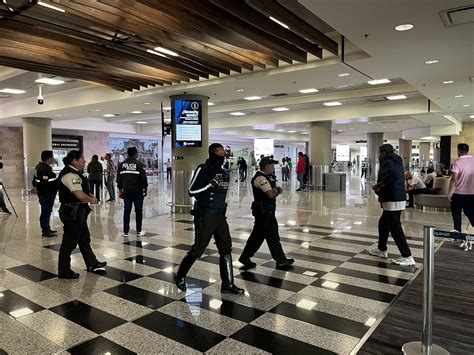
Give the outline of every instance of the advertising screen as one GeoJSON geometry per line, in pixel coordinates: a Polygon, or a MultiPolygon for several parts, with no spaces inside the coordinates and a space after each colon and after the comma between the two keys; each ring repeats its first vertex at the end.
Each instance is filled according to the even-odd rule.
{"type": "Polygon", "coordinates": [[[350,160],[350,146],[348,145],[336,145],[336,160],[338,161],[345,162],[350,160]]]}
{"type": "Polygon", "coordinates": [[[202,100],[175,100],[175,109],[174,114],[175,116],[176,148],[187,147],[202,147],[202,100]]]}

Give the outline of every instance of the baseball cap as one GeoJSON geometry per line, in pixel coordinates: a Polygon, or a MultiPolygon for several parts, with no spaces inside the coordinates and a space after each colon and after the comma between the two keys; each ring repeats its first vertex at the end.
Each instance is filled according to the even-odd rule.
{"type": "Polygon", "coordinates": [[[259,161],[260,168],[264,168],[267,165],[274,164],[278,164],[278,161],[274,160],[270,157],[264,157],[259,161]]]}

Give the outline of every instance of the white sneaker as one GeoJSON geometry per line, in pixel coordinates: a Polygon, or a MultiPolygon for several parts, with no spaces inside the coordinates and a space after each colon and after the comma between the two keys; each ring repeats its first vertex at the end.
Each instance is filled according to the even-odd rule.
{"type": "Polygon", "coordinates": [[[378,249],[371,249],[373,250],[369,250],[370,255],[376,256],[382,258],[388,258],[388,252],[386,251],[381,251],[378,249]]]}
{"type": "Polygon", "coordinates": [[[128,238],[128,233],[123,233],[123,237],[126,238],[128,238]]]}
{"type": "Polygon", "coordinates": [[[411,256],[407,257],[400,257],[396,259],[392,259],[392,263],[403,266],[414,266],[416,263],[413,257],[411,256]]]}
{"type": "Polygon", "coordinates": [[[137,233],[137,236],[140,237],[146,236],[147,232],[142,230],[141,232],[137,233]]]}

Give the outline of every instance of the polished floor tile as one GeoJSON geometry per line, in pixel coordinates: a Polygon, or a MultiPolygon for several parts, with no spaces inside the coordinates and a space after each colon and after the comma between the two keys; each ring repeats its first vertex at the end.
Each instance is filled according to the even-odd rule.
{"type": "Polygon", "coordinates": [[[17,266],[12,268],[7,269],[12,272],[28,279],[35,282],[38,282],[50,279],[56,277],[56,275],[31,265],[26,264],[26,265],[17,266]]]}
{"type": "Polygon", "coordinates": [[[261,349],[257,348],[236,340],[231,338],[227,338],[206,352],[205,354],[213,355],[230,354],[239,354],[246,355],[244,354],[261,355],[269,355],[270,353],[261,349]]]}
{"type": "Polygon", "coordinates": [[[404,287],[409,280],[398,278],[366,272],[356,270],[343,267],[339,267],[331,271],[332,273],[349,276],[356,278],[368,280],[397,286],[404,287]]]}
{"type": "Polygon", "coordinates": [[[156,309],[174,301],[174,299],[166,297],[162,295],[148,291],[144,289],[130,285],[126,284],[122,284],[106,290],[104,292],[108,293],[145,307],[152,309],[156,309]]]}
{"type": "Polygon", "coordinates": [[[165,268],[177,266],[178,264],[148,257],[142,255],[138,255],[133,257],[128,258],[124,259],[127,260],[133,263],[142,264],[148,266],[157,268],[161,269],[165,269],[165,268]]]}
{"type": "Polygon", "coordinates": [[[71,297],[68,297],[60,293],[56,292],[49,288],[40,284],[35,283],[32,284],[13,289],[15,293],[29,300],[34,302],[43,307],[48,308],[52,307],[71,301],[71,297]]]}
{"type": "MultiPolygon", "coordinates": [[[[61,244],[60,242],[59,244],[55,244],[49,245],[44,246],[44,249],[45,248],[59,252],[61,244]]],[[[71,254],[76,254],[80,253],[80,252],[79,248],[75,248],[72,252],[71,254]]]]}
{"type": "Polygon", "coordinates": [[[150,243],[146,241],[141,241],[135,240],[137,241],[132,241],[124,242],[123,244],[139,248],[150,250],[155,250],[153,251],[159,250],[165,248],[165,246],[163,246],[155,244],[150,243]]]}
{"type": "Polygon", "coordinates": [[[71,355],[93,354],[130,355],[137,354],[101,336],[95,338],[74,347],[67,350],[71,355]]]}
{"type": "MultiPolygon", "coordinates": [[[[188,276],[186,278],[186,284],[188,289],[203,289],[210,286],[216,282],[210,282],[195,278],[188,276]]],[[[169,283],[174,283],[174,274],[171,272],[166,272],[162,271],[148,276],[149,277],[168,282],[169,283]]]]}
{"type": "Polygon", "coordinates": [[[139,278],[143,276],[141,275],[137,274],[126,271],[116,268],[110,266],[106,266],[105,269],[106,272],[101,275],[103,276],[123,283],[125,283],[139,278]]]}
{"type": "Polygon", "coordinates": [[[121,324],[125,323],[125,320],[112,315],[99,309],[77,300],[54,307],[49,310],[55,313],[98,334],[102,333],[121,324]]]}
{"type": "Polygon", "coordinates": [[[16,319],[25,315],[29,314],[43,310],[43,307],[16,293],[10,290],[5,290],[0,292],[0,311],[5,313],[16,319]]]}
{"type": "Polygon", "coordinates": [[[264,275],[249,271],[246,271],[241,273],[235,278],[244,280],[281,289],[294,292],[298,292],[306,286],[306,285],[298,283],[264,275]]]}

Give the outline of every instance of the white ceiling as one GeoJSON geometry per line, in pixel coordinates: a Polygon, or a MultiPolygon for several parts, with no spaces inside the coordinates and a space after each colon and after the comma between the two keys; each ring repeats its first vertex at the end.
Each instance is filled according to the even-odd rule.
{"type": "Polygon", "coordinates": [[[411,0],[387,1],[381,6],[378,0],[340,0],[336,2],[329,0],[298,0],[301,4],[347,38],[345,58],[347,63],[373,78],[391,78],[392,84],[377,86],[367,85],[367,77],[330,55],[324,61],[313,58],[306,64],[284,65],[280,68],[250,72],[177,85],[146,89],[130,93],[122,93],[76,81],[54,87],[44,87],[45,105],[36,105],[37,88],[32,82],[42,74],[0,68],[0,88],[11,87],[28,90],[26,94],[0,98],[0,125],[21,125],[21,116],[49,117],[53,119],[53,127],[131,133],[155,134],[160,131],[160,103],[169,106],[169,95],[185,93],[207,95],[216,106],[209,107],[211,134],[235,140],[269,136],[294,142],[307,140],[306,130],[311,121],[333,120],[333,141],[341,143],[364,139],[367,132],[385,132],[387,137],[401,137],[405,132],[455,126],[454,121],[472,120],[469,116],[474,114],[474,87],[468,78],[474,76],[474,23],[445,28],[439,15],[440,11],[469,4],[467,0],[411,0]],[[415,24],[413,31],[397,32],[393,27],[403,23],[415,24]],[[393,94],[406,94],[407,100],[389,102],[384,97],[393,94]],[[327,108],[321,104],[327,101],[341,101],[343,106],[327,108]],[[321,92],[305,95],[297,92],[305,88],[318,88],[321,92]],[[257,101],[244,101],[244,97],[255,95],[265,97],[257,101]],[[246,116],[235,118],[228,114],[234,111],[247,112],[246,116]],[[271,109],[280,106],[289,107],[289,112],[275,112],[271,109]],[[439,64],[427,65],[423,63],[430,59],[439,59],[439,64]],[[142,126],[134,123],[140,119],[150,123],[142,126]],[[119,114],[112,118],[101,117],[107,113],[119,114]],[[269,95],[279,93],[289,94],[276,98],[269,95]],[[441,83],[446,80],[453,80],[454,84],[446,85],[441,83]],[[428,99],[431,100],[431,112],[428,112],[428,99]],[[339,77],[338,73],[350,73],[345,77],[339,77]],[[130,114],[138,109],[144,114],[130,114]],[[453,98],[462,93],[463,98],[453,98]]]}

